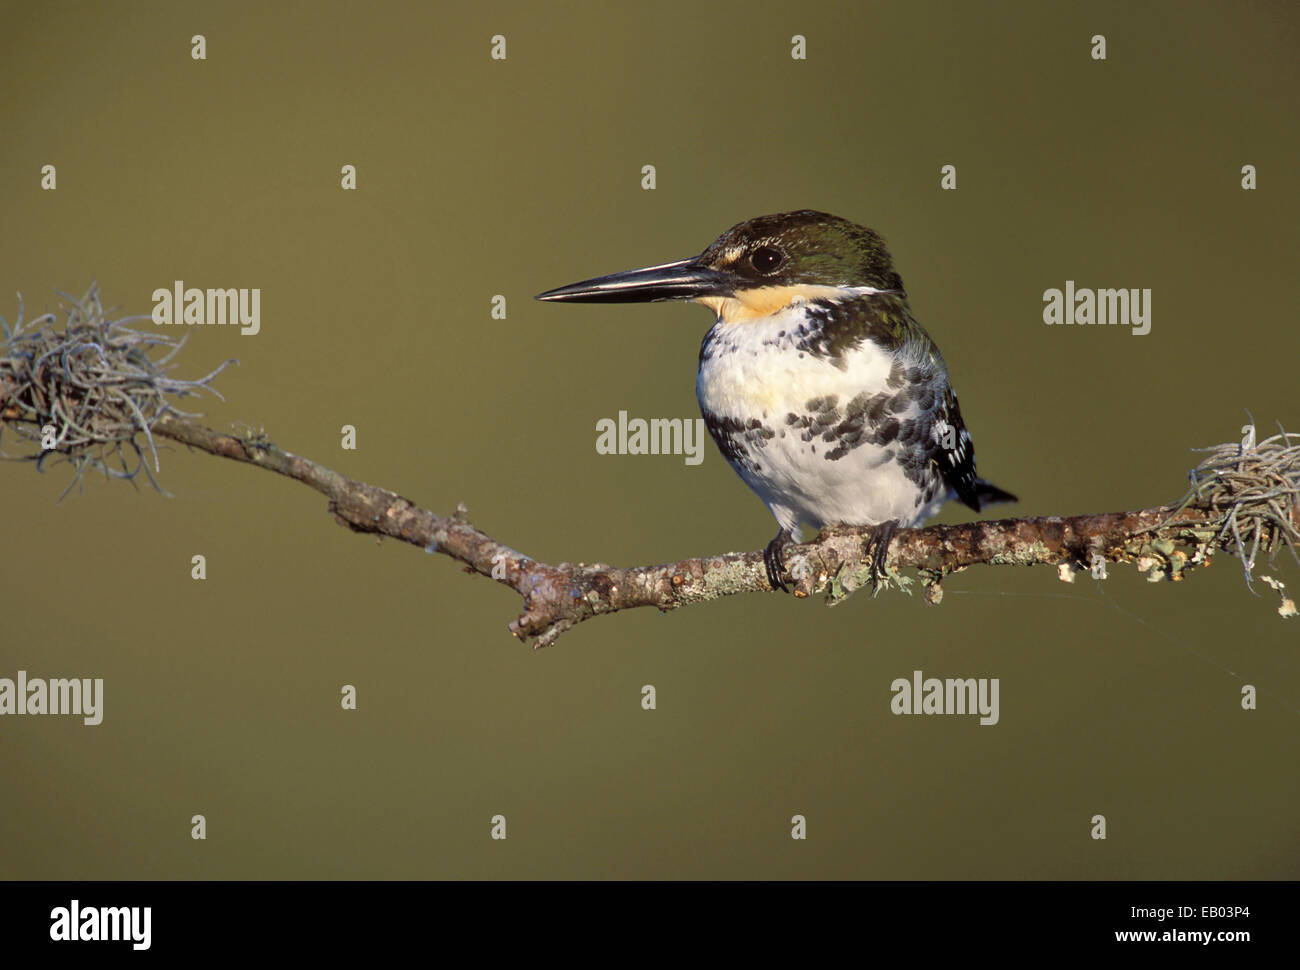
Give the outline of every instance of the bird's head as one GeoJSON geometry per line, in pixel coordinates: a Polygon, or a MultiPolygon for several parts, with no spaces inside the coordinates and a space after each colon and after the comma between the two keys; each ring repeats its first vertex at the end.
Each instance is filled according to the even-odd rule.
{"type": "Polygon", "coordinates": [[[821,211],[802,210],[757,217],[730,228],[697,257],[582,281],[537,295],[543,301],[608,303],[689,300],[709,305],[723,322],[740,322],[768,315],[794,303],[886,292],[903,295],[903,286],[881,237],[874,231],[821,211]]]}

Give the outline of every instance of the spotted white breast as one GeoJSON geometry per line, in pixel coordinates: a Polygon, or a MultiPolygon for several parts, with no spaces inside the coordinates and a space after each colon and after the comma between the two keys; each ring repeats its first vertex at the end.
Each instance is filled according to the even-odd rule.
{"type": "Polygon", "coordinates": [[[816,344],[816,324],[805,305],[795,305],[758,319],[716,323],[704,340],[697,377],[697,395],[705,420],[721,450],[745,482],[767,505],[783,529],[796,529],[801,522],[817,527],[828,524],[875,525],[892,520],[909,527],[936,513],[951,494],[931,457],[937,451],[936,412],[948,379],[942,361],[919,345],[893,351],[866,339],[832,357],[816,344]]]}

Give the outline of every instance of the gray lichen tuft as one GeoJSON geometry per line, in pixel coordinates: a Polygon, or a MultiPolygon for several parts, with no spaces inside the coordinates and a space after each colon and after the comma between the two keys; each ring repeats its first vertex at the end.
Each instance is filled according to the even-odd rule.
{"type": "MultiPolygon", "coordinates": [[[[1197,554],[1191,561],[1208,559],[1213,542],[1225,545],[1242,561],[1246,582],[1250,585],[1258,551],[1285,545],[1300,564],[1297,546],[1300,541],[1300,434],[1287,433],[1279,428],[1279,433],[1256,444],[1253,425],[1246,425],[1244,441],[1197,450],[1210,453],[1189,475],[1192,484],[1172,514],[1192,505],[1222,513],[1215,536],[1197,535],[1197,554]]],[[[1182,566],[1188,562],[1185,555],[1180,563],[1170,550],[1158,549],[1173,579],[1181,578],[1182,566]]]]}
{"type": "Polygon", "coordinates": [[[162,489],[153,475],[160,467],[151,427],[161,415],[197,416],[177,409],[172,402],[206,390],[221,397],[209,383],[233,360],[229,360],[205,377],[188,381],[167,377],[172,361],[187,339],[136,329],[132,325],[149,317],[107,318],[95,283],[80,300],[61,294],[69,303],[60,307],[67,320],[63,331],[55,330],[56,313],[50,312],[24,322],[21,295],[17,322],[12,327],[0,317],[0,432],[22,443],[22,451],[8,455],[0,438],[0,459],[35,461],[39,471],[48,459],[71,462],[76,471],[63,496],[80,482],[87,468],[103,472],[106,477],[133,480],[143,470],[155,488],[162,489]]]}

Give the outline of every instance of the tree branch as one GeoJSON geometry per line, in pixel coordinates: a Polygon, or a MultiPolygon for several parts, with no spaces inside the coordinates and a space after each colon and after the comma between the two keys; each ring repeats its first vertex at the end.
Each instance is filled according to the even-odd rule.
{"type": "MultiPolygon", "coordinates": [[[[207,388],[219,370],[195,382],[164,378],[163,367],[183,344],[105,320],[94,289],[71,309],[65,333],[21,325],[5,330],[8,355],[0,359],[0,430],[9,427],[40,447],[17,457],[42,463],[53,456],[74,463],[74,485],[88,466],[125,479],[159,468],[154,437],[167,438],[223,458],[248,463],[299,481],[326,496],[335,519],[357,532],[387,536],[447,556],[519,593],[524,609],[508,628],[517,637],[547,647],[570,628],[595,616],[640,607],[671,610],[740,593],[772,591],[760,551],[727,554],[651,566],[620,568],[600,563],[548,564],[528,557],[472,526],[463,503],[450,517],[438,515],[389,490],[355,480],[275,446],[263,433],[241,435],[219,432],[192,421],[169,402],[207,388]],[[152,361],[147,352],[158,345],[174,348],[161,361],[152,361]]],[[[889,547],[883,584],[906,588],[913,582],[898,571],[908,566],[919,570],[929,604],[941,602],[943,577],[973,565],[1054,565],[1065,582],[1084,568],[1103,579],[1106,563],[1132,562],[1151,579],[1181,580],[1192,567],[1208,565],[1217,550],[1240,557],[1249,584],[1257,555],[1288,547],[1294,556],[1300,536],[1300,436],[1283,432],[1256,445],[1250,425],[1247,441],[1219,446],[1192,473],[1192,486],[1180,504],[1132,512],[1010,519],[899,530],[889,547]]],[[[796,598],[823,592],[832,605],[872,582],[866,546],[871,528],[831,527],[810,542],[788,546],[785,559],[796,598]]],[[[1264,577],[1284,597],[1279,613],[1293,616],[1296,608],[1277,581],[1264,577]]],[[[50,323],[51,313],[32,324],[50,323]]]]}
{"type": "MultiPolygon", "coordinates": [[[[249,463],[305,483],[327,497],[335,519],[355,531],[390,537],[455,559],[473,571],[508,586],[523,597],[523,611],[509,626],[511,633],[540,647],[551,645],[563,632],[594,616],[640,607],[667,611],[740,593],[771,592],[761,550],[628,568],[592,563],[550,565],[526,556],[471,525],[463,503],[450,517],[440,516],[391,491],[347,477],[307,459],[280,450],[262,436],[238,437],[168,415],[154,422],[153,433],[228,459],[249,463]]],[[[1215,550],[1233,551],[1233,536],[1223,533],[1223,512],[1190,506],[1156,508],[1133,512],[1011,519],[898,530],[888,552],[887,575],[902,587],[911,582],[897,571],[908,566],[921,570],[928,603],[942,599],[942,577],[974,565],[1057,565],[1063,580],[1100,563],[1134,562],[1153,579],[1181,580],[1190,567],[1208,565],[1215,550]]],[[[791,546],[785,557],[796,598],[824,592],[833,605],[869,582],[870,556],[863,553],[871,528],[825,528],[815,541],[791,546]]],[[[1282,530],[1260,538],[1259,548],[1268,552],[1282,542],[1282,530]]]]}

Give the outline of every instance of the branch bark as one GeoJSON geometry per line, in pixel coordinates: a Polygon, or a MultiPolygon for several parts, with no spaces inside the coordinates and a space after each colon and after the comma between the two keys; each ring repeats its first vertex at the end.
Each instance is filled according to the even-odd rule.
{"type": "MultiPolygon", "coordinates": [[[[94,284],[80,301],[68,297],[66,329],[55,331],[53,312],[23,323],[22,301],[14,327],[0,320],[0,432],[11,428],[26,447],[26,460],[67,459],[76,470],[70,489],[88,468],[131,480],[143,471],[152,482],[160,464],[153,438],[165,437],[221,457],[251,464],[300,481],[326,496],[335,518],[355,531],[388,536],[447,556],[519,593],[524,607],[509,629],[517,637],[547,647],[572,626],[598,615],[644,606],[666,611],[739,593],[771,591],[761,552],[735,553],[644,567],[620,568],[600,563],[548,564],[530,558],[473,527],[464,506],[442,517],[391,491],[353,479],[277,447],[264,435],[224,434],[197,423],[172,403],[207,390],[226,364],[197,380],[175,380],[166,373],[185,340],[154,329],[137,330],[131,324],[144,318],[107,319],[94,284]]],[[[864,586],[912,585],[899,568],[919,569],[928,603],[941,601],[943,577],[972,565],[1056,565],[1063,581],[1085,568],[1104,574],[1104,563],[1134,561],[1150,578],[1180,580],[1190,567],[1206,565],[1220,548],[1240,558],[1248,584],[1257,553],[1300,546],[1300,436],[1284,432],[1257,443],[1252,422],[1243,442],[1217,446],[1192,474],[1192,488],[1180,504],[1137,511],[1062,517],[1008,519],[898,531],[889,547],[883,582],[874,584],[865,550],[871,529],[827,528],[812,542],[787,547],[785,559],[796,598],[823,592],[833,605],[864,586]]],[[[1295,615],[1295,605],[1284,596],[1280,614],[1295,615]]],[[[1263,576],[1281,594],[1282,584],[1263,576]]]]}
{"type": "MultiPolygon", "coordinates": [[[[240,436],[220,432],[172,415],[162,415],[152,424],[153,433],[221,457],[251,464],[300,481],[326,496],[334,518],[354,531],[390,537],[455,559],[467,568],[511,588],[523,598],[523,612],[508,626],[512,634],[538,648],[550,645],[567,630],[595,616],[642,606],[666,611],[742,593],[771,591],[760,550],[627,568],[598,563],[547,564],[519,552],[472,526],[463,503],[450,516],[441,516],[392,491],[352,479],[305,458],[281,450],[262,435],[240,436]]],[[[888,581],[905,588],[913,581],[897,572],[906,566],[920,569],[928,603],[942,600],[942,577],[973,565],[1057,565],[1062,579],[1071,580],[1079,570],[1101,568],[1097,564],[1134,561],[1153,578],[1182,579],[1185,569],[1208,564],[1216,548],[1231,549],[1232,536],[1222,536],[1222,512],[1190,506],[1179,509],[1166,506],[1131,512],[1009,519],[899,530],[891,543],[886,568],[888,581]]],[[[788,547],[786,559],[796,598],[823,592],[835,604],[869,583],[870,562],[863,552],[870,528],[824,528],[816,540],[788,547]]],[[[1278,536],[1262,544],[1270,549],[1278,536]]]]}

